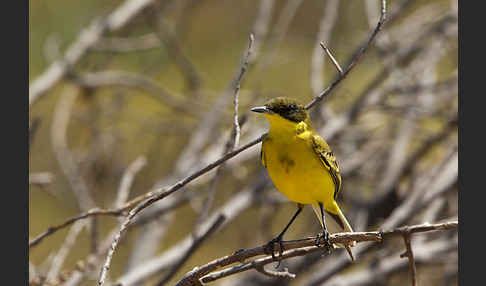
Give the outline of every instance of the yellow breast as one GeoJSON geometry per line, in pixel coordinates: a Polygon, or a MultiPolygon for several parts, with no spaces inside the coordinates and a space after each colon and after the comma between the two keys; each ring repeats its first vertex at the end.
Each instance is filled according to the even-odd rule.
{"type": "Polygon", "coordinates": [[[289,200],[303,204],[315,204],[321,201],[325,207],[333,202],[334,184],[329,172],[325,168],[310,144],[309,140],[306,140],[306,136],[298,136],[295,132],[292,134],[284,134],[271,131],[265,139],[262,146],[263,155],[268,173],[276,188],[286,196],[289,200]]]}

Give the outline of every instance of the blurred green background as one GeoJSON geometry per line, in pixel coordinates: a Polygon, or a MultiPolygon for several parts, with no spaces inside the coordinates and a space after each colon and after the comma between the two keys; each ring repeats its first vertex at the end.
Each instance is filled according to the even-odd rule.
{"type": "MultiPolygon", "coordinates": [[[[68,143],[73,153],[83,158],[92,155],[89,167],[83,169],[83,174],[92,184],[90,189],[99,207],[109,208],[115,197],[122,173],[128,165],[140,155],[146,155],[147,164],[136,177],[129,198],[146,192],[159,180],[171,174],[174,163],[199,121],[198,117],[182,112],[175,112],[143,91],[122,88],[102,87],[91,93],[87,91],[77,98],[67,133],[68,143]],[[101,134],[108,134],[115,140],[103,148],[94,150],[101,134]]],[[[172,60],[165,45],[142,51],[122,53],[91,51],[73,68],[77,72],[108,70],[119,70],[139,73],[156,81],[175,97],[188,102],[197,101],[207,110],[222,93],[231,81],[242,60],[259,6],[259,1],[189,1],[178,11],[176,3],[168,4],[172,12],[167,15],[166,22],[175,32],[182,51],[201,75],[200,95],[192,95],[186,85],[184,76],[172,60]]],[[[258,61],[273,54],[274,58],[268,67],[248,71],[242,85],[240,97],[240,113],[247,112],[251,106],[263,103],[266,99],[279,95],[289,96],[306,103],[312,99],[311,78],[311,59],[325,1],[307,0],[299,7],[280,45],[273,51],[267,51],[268,45],[264,45],[258,61]]],[[[61,94],[73,83],[62,81],[30,107],[30,119],[40,118],[40,124],[30,147],[30,172],[49,172],[54,175],[53,181],[46,185],[29,185],[29,237],[34,237],[49,227],[81,212],[75,200],[70,186],[53,154],[50,129],[53,112],[61,94]]],[[[45,70],[56,56],[56,49],[62,54],[76,38],[79,32],[95,18],[106,15],[123,1],[102,0],[67,1],[55,0],[30,0],[29,5],[29,79],[30,83],[45,70]]],[[[264,242],[261,237],[252,235],[253,223],[260,220],[260,207],[256,206],[241,215],[221,231],[215,233],[181,269],[175,279],[194,267],[240,248],[256,246],[264,242]]],[[[363,1],[341,1],[337,21],[328,44],[337,60],[348,59],[372,28],[368,21],[363,1]]],[[[373,49],[364,56],[348,78],[325,101],[337,113],[347,105],[382,67],[379,53],[373,49]]],[[[160,242],[159,253],[190,232],[196,219],[194,207],[187,204],[177,210],[166,237],[160,242]]],[[[29,258],[32,263],[39,266],[61,246],[69,227],[45,239],[40,245],[30,249],[29,258]]],[[[247,183],[246,179],[226,171],[217,187],[217,196],[213,210],[220,206],[247,183]]],[[[153,27],[142,12],[129,24],[108,37],[134,37],[153,32],[153,27]]],[[[137,231],[128,232],[115,255],[110,275],[113,279],[122,273],[137,231]]],[[[286,236],[290,239],[313,235],[320,229],[309,207],[300,220],[310,222],[295,224],[286,236]]],[[[90,252],[89,233],[85,228],[68,256],[63,269],[72,269],[76,263],[90,252]]],[[[452,2],[444,0],[414,1],[393,25],[398,26],[415,11],[433,3],[437,9],[449,10],[452,2]]],[[[446,79],[457,67],[457,45],[453,45],[440,62],[438,74],[446,79]]],[[[271,233],[276,234],[287,221],[295,206],[289,203],[276,208],[271,233]]],[[[255,153],[250,159],[241,163],[250,175],[261,168],[257,155],[260,147],[256,146],[246,152],[255,153]]],[[[99,217],[99,237],[103,237],[117,224],[114,217],[99,217]]],[[[251,114],[243,129],[242,141],[247,142],[244,134],[256,126],[265,127],[263,120],[251,114]]],[[[232,124],[232,106],[225,111],[220,136],[226,136],[232,124]]],[[[336,71],[326,58],[323,81],[325,87],[335,77],[336,71]]],[[[274,24],[286,1],[276,1],[268,35],[275,31],[274,24]]],[[[388,1],[390,8],[399,1],[388,1]]],[[[197,187],[205,191],[208,183],[197,187]]]]}

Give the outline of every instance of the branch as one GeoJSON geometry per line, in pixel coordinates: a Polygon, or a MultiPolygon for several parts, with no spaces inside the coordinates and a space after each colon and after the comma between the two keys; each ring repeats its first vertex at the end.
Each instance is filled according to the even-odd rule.
{"type": "Polygon", "coordinates": [[[332,54],[329,48],[322,42],[320,42],[320,45],[322,48],[324,50],[331,60],[333,64],[339,73],[341,77],[342,75],[343,77],[343,71],[339,64],[332,54]]]}
{"type": "Polygon", "coordinates": [[[126,24],[146,7],[154,2],[154,0],[147,0],[133,1],[127,0],[105,18],[101,19],[96,19],[87,27],[80,32],[76,40],[69,47],[62,58],[57,60],[50,65],[48,69],[35,79],[29,86],[29,105],[31,105],[46,92],[56,84],[60,80],[66,76],[71,68],[101,39],[104,34],[118,30],[126,24]]]}
{"type": "Polygon", "coordinates": [[[411,245],[411,238],[410,233],[406,233],[402,235],[404,236],[403,237],[406,248],[406,252],[399,256],[401,257],[399,258],[408,257],[409,261],[409,265],[411,273],[412,279],[412,286],[416,286],[417,285],[416,276],[416,269],[414,256],[413,251],[411,245]]]}
{"type": "Polygon", "coordinates": [[[233,121],[235,133],[233,144],[233,145],[230,150],[234,150],[239,144],[240,132],[240,127],[238,118],[238,114],[240,83],[248,67],[249,59],[251,55],[252,51],[252,47],[254,40],[254,35],[250,33],[248,48],[246,56],[245,56],[243,64],[242,64],[240,73],[235,84],[234,103],[234,123],[233,121]]]}
{"type": "MultiPolygon", "coordinates": [[[[285,250],[282,255],[278,256],[273,259],[268,250],[266,245],[259,246],[254,248],[237,250],[234,254],[216,259],[187,273],[176,285],[178,286],[187,285],[193,285],[200,280],[204,283],[210,282],[227,276],[259,267],[262,267],[267,264],[297,256],[303,256],[318,251],[322,250],[322,248],[315,246],[315,236],[310,238],[283,242],[283,246],[285,250]],[[212,272],[216,270],[234,263],[241,262],[254,257],[267,254],[268,256],[237,265],[220,271],[212,272]]],[[[362,242],[368,241],[381,242],[392,236],[402,235],[406,233],[410,234],[414,233],[445,230],[452,229],[457,229],[458,225],[457,221],[435,224],[428,224],[428,223],[383,231],[343,233],[337,233],[330,235],[329,239],[331,244],[342,243],[344,244],[351,241],[362,242]]]]}
{"type": "MultiPolygon", "coordinates": [[[[203,117],[188,141],[188,146],[182,151],[176,166],[175,174],[179,175],[183,171],[187,172],[187,170],[194,166],[194,154],[199,154],[209,139],[216,137],[213,135],[222,121],[223,112],[227,107],[230,102],[229,100],[233,94],[234,89],[240,77],[241,69],[239,66],[232,80],[226,88],[221,96],[217,98],[216,102],[212,106],[212,107],[203,117]]],[[[271,1],[261,1],[259,11],[254,23],[255,39],[255,44],[251,55],[248,59],[248,66],[252,66],[260,54],[260,48],[265,41],[271,16],[271,11],[273,7],[273,0],[271,1]]],[[[260,143],[259,141],[254,144],[260,143]]]]}
{"type": "Polygon", "coordinates": [[[82,229],[88,225],[86,221],[82,221],[84,222],[79,222],[73,225],[56,255],[54,258],[49,270],[46,276],[46,282],[51,282],[56,278],[60,271],[63,263],[64,263],[65,259],[74,245],[75,242],[82,229]]]}
{"type": "Polygon", "coordinates": [[[177,191],[190,182],[202,175],[208,172],[239,153],[256,144],[262,140],[262,137],[261,137],[245,145],[238,149],[228,153],[218,160],[195,172],[189,176],[179,181],[173,185],[167,188],[162,188],[144,195],[144,200],[136,205],[129,213],[125,220],[122,224],[118,233],[114,239],[101,272],[98,285],[103,285],[106,278],[106,274],[110,267],[112,257],[117,246],[119,240],[133,218],[141,211],[158,201],[177,191]]]}
{"type": "Polygon", "coordinates": [[[297,276],[295,274],[288,272],[288,268],[284,268],[284,271],[276,271],[265,269],[264,266],[258,266],[254,268],[259,272],[267,276],[275,278],[282,278],[293,279],[297,276]]]}
{"type": "MultiPolygon", "coordinates": [[[[136,285],[141,282],[170,268],[176,263],[189,248],[192,242],[195,235],[190,233],[166,250],[155,257],[146,260],[142,263],[131,269],[118,278],[116,282],[125,286],[136,285]]],[[[265,189],[269,182],[264,175],[263,170],[260,170],[254,177],[251,183],[236,194],[227,202],[222,206],[215,210],[213,214],[198,227],[198,233],[206,231],[217,218],[222,213],[226,219],[221,227],[229,224],[254,203],[256,195],[260,193],[265,189]]]]}
{"type": "Polygon", "coordinates": [[[378,33],[381,29],[386,19],[386,0],[382,0],[381,4],[381,15],[379,20],[375,28],[371,34],[368,40],[358,51],[353,57],[348,65],[330,85],[308,104],[306,105],[306,109],[309,109],[328,95],[338,83],[345,78],[357,63],[363,54],[366,52],[378,33]]]}
{"type": "Polygon", "coordinates": [[[118,216],[123,215],[124,209],[120,209],[106,210],[94,208],[77,216],[70,218],[62,223],[57,225],[51,226],[45,231],[29,242],[29,248],[35,246],[41,242],[44,238],[54,233],[59,230],[72,224],[77,221],[85,218],[94,216],[103,215],[118,216]]]}
{"type": "MultiPolygon", "coordinates": [[[[230,151],[232,151],[239,145],[240,135],[240,127],[238,111],[239,103],[239,99],[240,83],[242,78],[248,67],[249,58],[250,58],[252,50],[252,46],[254,42],[254,35],[250,33],[249,40],[248,49],[241,68],[240,73],[235,84],[234,101],[234,108],[233,129],[230,138],[227,143],[224,151],[223,155],[230,151]]],[[[223,169],[224,164],[220,164],[222,165],[217,169],[216,174],[213,178],[206,198],[203,202],[202,209],[199,216],[196,220],[195,228],[205,219],[211,207],[214,200],[217,181],[223,169]]]]}
{"type": "MultiPolygon", "coordinates": [[[[354,285],[383,285],[383,279],[388,276],[399,271],[406,268],[407,266],[402,259],[395,255],[391,255],[383,259],[379,259],[376,264],[375,264],[370,267],[362,267],[361,269],[349,272],[346,274],[334,276],[332,279],[324,283],[318,284],[321,285],[345,286],[354,285]]],[[[415,260],[419,263],[423,263],[432,262],[437,259],[445,252],[457,249],[457,243],[450,243],[450,238],[446,239],[439,239],[432,241],[418,244],[415,248],[416,252],[415,260]]],[[[457,259],[454,264],[457,265],[457,259]]],[[[457,270],[454,271],[457,275],[457,270]]]]}

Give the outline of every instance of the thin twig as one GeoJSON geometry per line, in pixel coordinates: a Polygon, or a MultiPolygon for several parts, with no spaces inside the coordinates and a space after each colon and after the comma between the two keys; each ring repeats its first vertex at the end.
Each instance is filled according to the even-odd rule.
{"type": "Polygon", "coordinates": [[[65,227],[66,227],[79,220],[89,217],[101,215],[118,216],[123,215],[124,209],[102,210],[104,209],[92,209],[79,215],[66,220],[62,223],[57,225],[51,226],[45,231],[39,235],[35,238],[29,241],[29,248],[35,246],[41,242],[44,238],[48,236],[65,227]]]}
{"type": "Polygon", "coordinates": [[[75,196],[79,207],[83,211],[84,211],[94,208],[96,205],[91,195],[87,182],[80,171],[80,167],[75,156],[71,151],[68,145],[67,131],[71,115],[76,100],[80,92],[79,88],[75,87],[66,86],[62,95],[58,101],[55,108],[51,125],[51,131],[52,149],[56,159],[68,181],[75,196]]]}
{"type": "Polygon", "coordinates": [[[332,54],[329,48],[322,42],[320,42],[320,45],[322,48],[326,53],[329,57],[341,76],[343,76],[343,71],[339,64],[332,54]]]}
{"type": "MultiPolygon", "coordinates": [[[[197,232],[196,235],[190,234],[180,240],[174,245],[156,257],[146,260],[118,278],[117,282],[127,286],[134,285],[168,269],[177,261],[178,261],[190,246],[193,241],[194,237],[197,237],[197,232]]],[[[220,214],[224,214],[226,219],[221,227],[229,224],[243,212],[250,207],[255,200],[255,195],[265,189],[269,182],[265,177],[262,169],[255,177],[253,182],[236,194],[227,202],[216,210],[209,218],[202,222],[199,228],[199,232],[205,232],[220,214]]]]}
{"type": "Polygon", "coordinates": [[[87,221],[79,221],[72,226],[62,245],[54,258],[49,270],[46,276],[46,282],[48,283],[56,278],[61,269],[63,263],[67,255],[74,245],[75,241],[79,234],[86,225],[87,227],[87,221]]]}
{"type": "Polygon", "coordinates": [[[189,176],[179,181],[175,184],[167,188],[163,188],[146,194],[143,196],[148,198],[137,204],[128,214],[125,220],[121,225],[118,234],[116,235],[110,248],[101,272],[98,284],[99,286],[103,285],[106,278],[107,271],[109,270],[113,254],[122,235],[132,220],[138,213],[154,203],[177,191],[193,180],[215,168],[230,158],[235,156],[239,153],[256,144],[262,140],[261,137],[245,145],[238,149],[228,153],[218,160],[195,172],[189,176]]]}
{"type": "Polygon", "coordinates": [[[275,271],[267,269],[264,266],[260,265],[258,266],[256,266],[255,269],[259,272],[267,276],[275,278],[280,278],[293,279],[297,276],[294,274],[289,272],[288,269],[289,268],[284,268],[284,271],[275,271]]]}
{"type": "Polygon", "coordinates": [[[378,33],[381,29],[383,25],[386,20],[386,0],[382,0],[381,11],[381,15],[379,20],[375,28],[371,34],[369,38],[353,57],[350,63],[336,79],[324,90],[308,104],[306,105],[306,109],[309,109],[328,95],[338,83],[345,78],[357,63],[361,57],[368,49],[378,33]]]}
{"type": "MultiPolygon", "coordinates": [[[[194,154],[199,154],[204,146],[210,138],[214,138],[213,134],[222,121],[223,112],[227,107],[233,94],[236,83],[241,74],[241,68],[238,67],[232,80],[225,89],[223,93],[216,101],[210,110],[206,112],[201,121],[191,136],[188,146],[182,151],[178,161],[175,165],[176,167],[175,173],[179,176],[183,171],[186,172],[194,166],[194,154]]],[[[271,15],[271,11],[273,7],[273,0],[261,1],[259,11],[254,23],[255,45],[251,55],[248,59],[248,66],[252,66],[257,60],[260,53],[260,48],[264,43],[267,36],[268,26],[270,22],[271,15]]]]}
{"type": "Polygon", "coordinates": [[[233,143],[231,150],[233,150],[239,145],[240,131],[240,126],[238,116],[238,108],[240,85],[241,80],[244,74],[248,67],[249,59],[251,55],[253,42],[254,42],[254,35],[250,33],[249,40],[248,49],[241,68],[240,74],[235,84],[234,103],[234,118],[233,123],[234,125],[235,135],[233,143]]]}
{"type": "Polygon", "coordinates": [[[406,248],[406,252],[400,255],[400,258],[407,257],[409,261],[410,271],[412,278],[412,286],[416,286],[417,285],[416,276],[416,269],[414,256],[411,245],[411,237],[410,233],[407,232],[403,234],[403,237],[406,248]]]}
{"type": "MultiPolygon", "coordinates": [[[[232,151],[239,145],[240,135],[240,127],[238,111],[239,103],[238,105],[239,100],[240,82],[248,67],[248,63],[252,53],[252,46],[254,42],[254,35],[251,33],[249,37],[249,42],[247,52],[242,64],[239,76],[237,77],[237,81],[235,82],[234,105],[234,114],[233,129],[231,133],[231,136],[226,145],[223,155],[228,152],[232,151]]],[[[214,200],[216,189],[217,180],[218,180],[225,165],[224,163],[219,166],[216,172],[216,174],[213,178],[206,198],[203,203],[202,209],[198,218],[196,221],[196,225],[195,229],[197,229],[197,226],[206,218],[214,200]]]]}
{"type": "MultiPolygon", "coordinates": [[[[383,279],[392,274],[405,269],[408,265],[404,260],[396,256],[392,255],[391,256],[377,260],[376,264],[375,264],[370,267],[361,267],[361,269],[349,272],[343,275],[334,275],[331,280],[326,283],[320,284],[319,285],[347,286],[350,285],[379,285],[383,283],[383,279]]],[[[433,241],[419,244],[415,247],[416,252],[415,261],[422,263],[432,262],[445,252],[457,250],[457,243],[451,243],[450,239],[438,239],[433,241]]],[[[457,265],[457,260],[454,264],[457,265]]]]}

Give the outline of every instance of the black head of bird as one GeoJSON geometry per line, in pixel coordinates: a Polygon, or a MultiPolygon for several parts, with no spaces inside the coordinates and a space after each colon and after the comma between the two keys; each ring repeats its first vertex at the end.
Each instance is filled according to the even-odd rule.
{"type": "Polygon", "coordinates": [[[272,99],[268,101],[262,106],[255,107],[250,110],[254,112],[263,113],[269,115],[276,115],[289,121],[296,123],[309,120],[309,116],[307,111],[303,105],[299,104],[296,100],[288,98],[282,97],[278,97],[272,99]]]}

